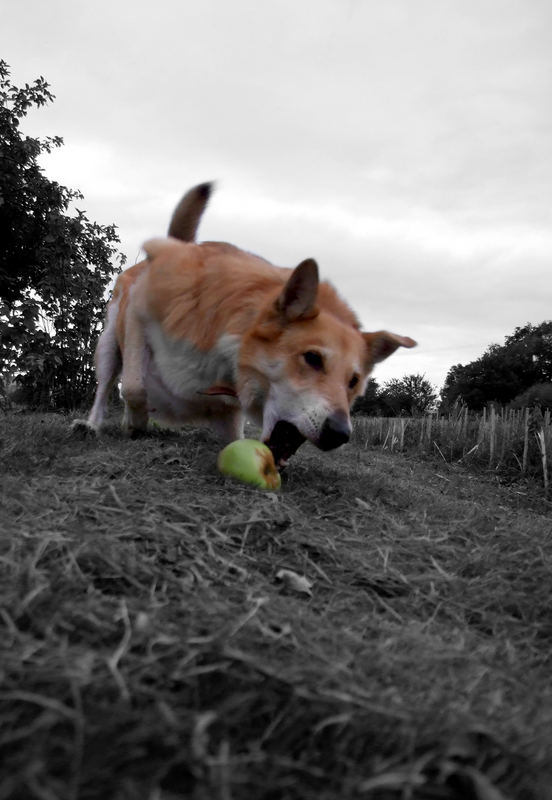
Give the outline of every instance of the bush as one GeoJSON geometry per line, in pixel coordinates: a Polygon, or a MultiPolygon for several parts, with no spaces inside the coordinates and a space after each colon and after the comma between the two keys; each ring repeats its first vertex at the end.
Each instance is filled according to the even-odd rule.
{"type": "Polygon", "coordinates": [[[552,383],[539,383],[534,385],[516,397],[511,403],[511,407],[517,409],[525,407],[539,407],[542,409],[552,409],[552,383]]]}

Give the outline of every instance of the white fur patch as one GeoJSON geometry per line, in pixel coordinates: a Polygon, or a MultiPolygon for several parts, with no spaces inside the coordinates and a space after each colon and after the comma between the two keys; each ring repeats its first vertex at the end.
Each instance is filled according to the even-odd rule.
{"type": "Polygon", "coordinates": [[[263,441],[269,437],[275,425],[280,419],[293,424],[308,440],[315,441],[319,438],[325,421],[331,410],[326,400],[318,395],[312,393],[298,392],[284,382],[271,384],[267,397],[264,410],[262,437],[263,441]]]}
{"type": "Polygon", "coordinates": [[[146,337],[151,350],[156,370],[162,382],[174,396],[187,400],[196,399],[198,394],[215,385],[235,385],[238,355],[240,342],[239,337],[227,334],[221,337],[215,346],[207,352],[202,351],[186,340],[171,339],[165,335],[158,323],[149,323],[146,332],[146,337]]]}
{"type": "Polygon", "coordinates": [[[159,237],[151,239],[144,243],[143,248],[146,253],[148,259],[150,260],[154,258],[162,252],[166,251],[169,246],[178,249],[183,249],[183,242],[173,237],[167,237],[163,238],[159,237]]]}

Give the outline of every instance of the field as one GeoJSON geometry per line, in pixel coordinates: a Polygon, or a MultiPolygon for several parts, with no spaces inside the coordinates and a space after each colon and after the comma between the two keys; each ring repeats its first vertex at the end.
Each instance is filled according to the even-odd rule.
{"type": "Polygon", "coordinates": [[[1,507],[0,800],[242,800],[345,800],[545,800],[552,797],[552,530],[549,501],[525,484],[500,485],[494,471],[473,471],[462,461],[372,447],[362,436],[336,453],[322,455],[307,445],[292,459],[279,494],[266,494],[222,478],[214,468],[219,444],[204,430],[188,430],[180,434],[156,429],[139,441],[124,440],[115,424],[100,438],[79,439],[69,432],[69,417],[5,412],[0,418],[1,507]],[[284,569],[309,580],[297,583],[281,578],[284,569]]]}
{"type": "Polygon", "coordinates": [[[516,480],[527,479],[532,490],[541,485],[543,497],[549,498],[552,446],[552,423],[550,410],[541,411],[539,407],[518,409],[491,408],[482,412],[469,412],[467,407],[459,406],[447,414],[428,414],[419,418],[405,417],[388,418],[380,417],[357,417],[355,429],[355,441],[359,447],[376,446],[388,451],[438,455],[445,463],[455,461],[471,467],[486,467],[499,475],[516,480]]]}

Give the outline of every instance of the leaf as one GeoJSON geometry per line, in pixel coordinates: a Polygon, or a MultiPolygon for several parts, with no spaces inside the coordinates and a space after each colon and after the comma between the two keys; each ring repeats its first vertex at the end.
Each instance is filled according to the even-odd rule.
{"type": "Polygon", "coordinates": [[[304,575],[300,575],[291,570],[281,569],[276,575],[276,579],[283,582],[286,587],[298,593],[312,596],[311,588],[313,584],[304,575]]]}

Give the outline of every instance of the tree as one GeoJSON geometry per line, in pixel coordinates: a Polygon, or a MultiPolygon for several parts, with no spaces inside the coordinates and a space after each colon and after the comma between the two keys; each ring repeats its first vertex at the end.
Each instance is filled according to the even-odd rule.
{"type": "Polygon", "coordinates": [[[480,358],[466,365],[456,365],[449,370],[441,395],[444,409],[451,407],[458,398],[471,409],[479,409],[492,402],[507,404],[537,384],[552,382],[552,322],[544,322],[537,326],[529,324],[516,328],[513,334],[505,338],[505,345],[491,345],[480,358]]]}
{"type": "Polygon", "coordinates": [[[20,89],[11,83],[8,65],[0,60],[0,263],[0,389],[14,379],[21,387],[29,404],[56,407],[73,407],[83,401],[93,382],[92,358],[104,308],[106,290],[113,276],[124,263],[124,258],[115,247],[119,241],[114,225],[103,226],[88,220],[84,212],[73,208],[74,202],[83,199],[81,194],[47,178],[38,163],[38,157],[63,144],[61,137],[49,137],[43,140],[26,136],[20,130],[20,122],[32,106],[40,107],[55,99],[42,76],[20,89]]]}
{"type": "Polygon", "coordinates": [[[423,414],[431,410],[435,403],[437,396],[436,390],[422,374],[410,374],[400,379],[396,379],[386,382],[379,396],[380,401],[386,409],[386,413],[393,416],[406,415],[415,416],[423,414]]]}
{"type": "Polygon", "coordinates": [[[363,395],[356,399],[352,412],[368,416],[379,416],[382,412],[382,405],[379,396],[380,387],[377,381],[373,378],[369,378],[366,389],[363,395]]]}
{"type": "Polygon", "coordinates": [[[536,383],[552,382],[552,321],[546,321],[537,326],[528,323],[522,327],[517,327],[513,334],[505,338],[505,348],[517,356],[519,364],[523,364],[526,371],[526,381],[536,383]]]}

